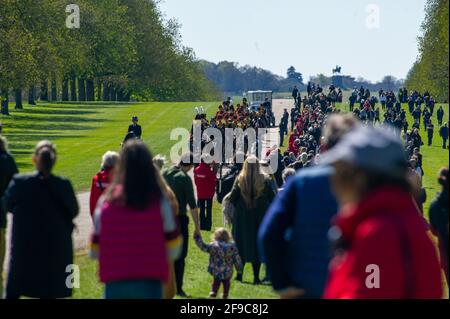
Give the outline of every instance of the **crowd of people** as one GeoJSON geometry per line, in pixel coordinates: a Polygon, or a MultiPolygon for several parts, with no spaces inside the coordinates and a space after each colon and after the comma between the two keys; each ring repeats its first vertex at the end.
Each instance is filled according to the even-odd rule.
{"type": "MultiPolygon", "coordinates": [[[[218,164],[210,155],[202,155],[200,163],[194,165],[193,150],[183,155],[177,164],[168,167],[162,155],[153,156],[148,147],[141,139],[142,133],[137,116],[133,118],[120,152],[107,151],[102,157],[100,171],[93,176],[89,204],[93,228],[90,244],[90,256],[99,262],[98,280],[104,284],[104,297],[109,299],[132,298],[168,298],[189,296],[184,290],[186,259],[193,248],[209,254],[207,269],[212,278],[210,297],[216,299],[222,286],[222,298],[229,298],[234,272],[236,281],[242,281],[246,263],[251,265],[254,285],[269,281],[281,298],[441,298],[443,294],[441,268],[448,279],[448,199],[449,191],[448,168],[440,169],[438,181],[442,188],[430,205],[429,223],[423,216],[423,205],[427,195],[422,184],[423,168],[421,121],[428,134],[435,103],[429,94],[380,92],[377,100],[364,87],[352,92],[350,113],[342,113],[335,103],[342,100],[342,91],[332,86],[327,95],[320,86],[310,83],[303,99],[294,89],[295,104],[289,113],[285,108],[279,123],[281,142],[288,135],[286,152],[274,147],[260,158],[250,153],[251,145],[244,147],[242,164],[237,155],[218,164]],[[212,215],[215,196],[222,205],[225,227],[215,228],[212,215]],[[407,103],[415,120],[410,129],[401,103],[407,103]],[[385,119],[376,121],[376,104],[382,104],[385,119]],[[278,163],[276,171],[270,169],[271,153],[275,153],[278,163]],[[439,256],[428,232],[438,237],[439,256]],[[203,241],[202,232],[211,232],[211,243],[203,241]],[[191,232],[197,248],[189,247],[191,232]],[[368,282],[367,275],[374,270],[374,279],[368,282]]],[[[71,296],[72,288],[67,285],[67,266],[73,264],[72,232],[79,207],[71,182],[51,173],[58,156],[55,146],[49,140],[37,143],[33,157],[35,173],[19,174],[14,159],[8,151],[6,138],[0,135],[0,267],[5,251],[6,212],[12,213],[12,229],[10,258],[4,296],[11,300],[23,296],[39,298],[62,298],[71,296]]],[[[246,100],[235,106],[230,98],[219,106],[215,115],[208,119],[203,109],[199,108],[193,125],[200,124],[201,128],[268,128],[276,124],[269,101],[252,111],[246,100]]],[[[438,108],[438,121],[444,119],[443,109],[438,108]]],[[[0,280],[0,294],[4,285],[0,280]]]]}

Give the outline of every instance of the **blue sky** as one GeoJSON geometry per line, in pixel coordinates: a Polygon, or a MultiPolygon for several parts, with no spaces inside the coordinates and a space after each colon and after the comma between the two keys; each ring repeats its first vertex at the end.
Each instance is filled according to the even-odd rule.
{"type": "Polygon", "coordinates": [[[306,77],[320,73],[330,75],[333,67],[337,64],[342,65],[342,73],[354,76],[360,76],[372,81],[378,81],[385,75],[389,74],[403,79],[418,55],[416,37],[420,35],[420,25],[424,17],[425,0],[312,0],[308,1],[302,0],[163,0],[160,6],[167,18],[176,18],[182,25],[181,32],[183,39],[183,44],[193,48],[198,58],[216,62],[225,60],[237,62],[241,65],[250,64],[268,69],[277,74],[284,75],[289,65],[293,65],[306,77]],[[377,5],[379,9],[378,27],[372,28],[367,27],[366,21],[377,23],[366,9],[371,4],[377,5]]]}

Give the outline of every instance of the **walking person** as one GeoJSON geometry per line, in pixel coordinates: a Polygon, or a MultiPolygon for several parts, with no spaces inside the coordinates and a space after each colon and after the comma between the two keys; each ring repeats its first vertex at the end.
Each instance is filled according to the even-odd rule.
{"type": "Polygon", "coordinates": [[[215,192],[216,182],[216,174],[213,170],[211,166],[212,165],[210,156],[203,155],[201,159],[200,165],[194,169],[194,179],[196,186],[199,211],[200,226],[200,230],[211,231],[212,225],[212,210],[213,200],[215,192]]]}
{"type": "Polygon", "coordinates": [[[294,86],[292,93],[292,98],[293,96],[295,104],[296,106],[299,100],[298,99],[299,91],[297,87],[298,86],[294,86]]]}
{"type": "Polygon", "coordinates": [[[11,212],[13,219],[10,258],[6,294],[6,299],[16,299],[22,296],[34,298],[63,298],[72,296],[72,289],[66,282],[68,276],[67,267],[73,264],[73,246],[72,242],[73,220],[77,216],[79,207],[70,181],[52,174],[52,170],[57,159],[56,151],[52,143],[48,141],[42,141],[37,144],[34,152],[33,159],[36,171],[29,174],[19,174],[14,176],[4,194],[2,201],[6,211],[11,212]]]}
{"type": "Polygon", "coordinates": [[[143,142],[136,140],[125,144],[121,153],[121,157],[117,173],[103,200],[99,204],[94,217],[94,231],[91,244],[91,257],[99,259],[99,273],[100,281],[105,284],[105,291],[104,295],[106,299],[160,299],[163,295],[163,283],[169,280],[169,261],[176,259],[181,250],[181,239],[173,211],[158,178],[159,173],[152,163],[152,157],[148,149],[143,142]]]}
{"type": "Polygon", "coordinates": [[[449,169],[445,167],[440,170],[438,178],[438,182],[441,186],[441,190],[430,204],[429,211],[429,215],[432,233],[438,238],[438,243],[440,254],[441,266],[446,276],[447,286],[449,285],[449,169]]]}
{"type": "MultiPolygon", "coordinates": [[[[245,161],[242,170],[238,176],[231,192],[229,201],[234,206],[235,210],[232,225],[232,233],[237,245],[240,256],[244,265],[248,262],[252,264],[254,279],[253,284],[261,284],[260,276],[261,260],[257,246],[257,233],[266,212],[275,195],[270,178],[262,173],[259,161],[255,156],[251,155],[245,161]]],[[[237,279],[242,281],[242,275],[238,275],[237,279]]]]}
{"type": "Polygon", "coordinates": [[[232,240],[230,233],[224,228],[218,228],[214,233],[212,237],[213,241],[209,244],[205,244],[202,239],[200,232],[196,232],[194,235],[195,242],[200,249],[210,255],[209,260],[208,271],[213,277],[212,289],[209,295],[210,298],[216,298],[221,284],[223,287],[223,299],[228,299],[231,284],[231,280],[233,273],[233,268],[236,268],[238,275],[242,273],[243,266],[236,245],[232,240]]]}
{"type": "Polygon", "coordinates": [[[442,298],[441,272],[435,248],[428,235],[426,227],[411,195],[410,186],[406,178],[407,165],[402,143],[393,133],[380,129],[361,127],[346,134],[336,146],[322,158],[323,164],[332,164],[335,169],[335,173],[332,178],[332,188],[340,205],[340,210],[329,234],[335,249],[335,256],[330,265],[330,273],[324,296],[329,299],[344,299],[373,298],[401,299],[442,298]],[[374,157],[373,154],[383,154],[383,157],[374,157]]]}
{"type": "Polygon", "coordinates": [[[440,127],[439,133],[443,141],[443,144],[442,148],[445,149],[447,148],[447,142],[449,135],[449,130],[448,123],[444,123],[444,125],[440,127]]]}
{"type": "MultiPolygon", "coordinates": [[[[137,116],[133,116],[132,119],[132,123],[133,124],[129,125],[127,133],[129,134],[132,133],[136,138],[141,139],[142,133],[142,128],[138,123],[138,118],[137,116]]],[[[125,140],[124,142],[126,142],[125,140]]]]}
{"type": "Polygon", "coordinates": [[[432,124],[431,119],[428,123],[427,128],[428,144],[428,146],[431,146],[433,141],[434,127],[433,122],[432,124]]]}
{"type": "Polygon", "coordinates": [[[198,211],[192,181],[188,174],[194,167],[191,153],[182,154],[179,164],[171,167],[163,172],[163,177],[176,196],[179,206],[178,220],[183,242],[182,252],[178,259],[175,260],[175,269],[177,289],[177,295],[181,297],[187,297],[187,295],[183,289],[183,284],[185,268],[185,258],[187,257],[188,251],[189,229],[188,230],[189,219],[187,212],[187,206],[189,206],[190,211],[194,224],[195,231],[200,229],[198,211]]]}
{"type": "Polygon", "coordinates": [[[442,126],[442,123],[444,115],[444,111],[442,107],[443,106],[439,106],[438,110],[437,111],[437,115],[438,125],[441,126],[442,126]]]}
{"type": "MultiPolygon", "coordinates": [[[[18,169],[14,159],[8,151],[6,138],[0,135],[0,200],[4,193],[8,186],[14,175],[18,173],[18,169]]],[[[3,295],[3,271],[4,259],[6,251],[6,229],[7,225],[6,214],[7,213],[3,208],[0,201],[0,300],[3,295]]]]}
{"type": "Polygon", "coordinates": [[[91,186],[90,197],[89,204],[90,202],[90,211],[91,217],[93,217],[97,203],[100,197],[105,191],[109,186],[113,178],[114,169],[119,159],[119,153],[111,151],[107,151],[102,157],[101,170],[93,177],[91,186]]]}

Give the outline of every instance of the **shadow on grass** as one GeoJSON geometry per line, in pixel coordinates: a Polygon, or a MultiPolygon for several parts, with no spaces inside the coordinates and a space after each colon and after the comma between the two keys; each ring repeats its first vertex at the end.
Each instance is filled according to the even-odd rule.
{"type": "MultiPolygon", "coordinates": [[[[97,126],[90,126],[84,125],[70,124],[62,122],[51,124],[32,124],[28,122],[23,123],[14,123],[14,128],[19,130],[23,130],[46,131],[69,131],[88,130],[97,128],[97,126]]],[[[27,131],[26,135],[30,135],[32,132],[28,133],[27,131]]]]}
{"type": "Polygon", "coordinates": [[[62,115],[81,115],[94,114],[99,113],[98,111],[69,109],[61,108],[56,108],[49,110],[50,109],[36,108],[28,108],[18,112],[14,112],[14,113],[19,114],[41,114],[62,115]]]}
{"type": "MultiPolygon", "coordinates": [[[[104,122],[109,121],[106,119],[98,118],[94,118],[75,116],[66,116],[68,117],[60,116],[45,116],[39,117],[23,115],[17,116],[19,115],[14,115],[10,118],[14,121],[28,121],[33,122],[41,120],[41,121],[48,122],[81,122],[79,123],[86,122],[104,122]]],[[[41,113],[44,114],[46,113],[41,113]]]]}
{"type": "Polygon", "coordinates": [[[31,141],[39,141],[47,139],[48,140],[54,140],[62,138],[81,138],[85,137],[84,135],[66,134],[49,134],[45,132],[33,132],[25,134],[18,134],[12,133],[7,135],[10,147],[12,146],[16,146],[15,150],[20,149],[25,149],[34,148],[35,145],[31,141]]]}

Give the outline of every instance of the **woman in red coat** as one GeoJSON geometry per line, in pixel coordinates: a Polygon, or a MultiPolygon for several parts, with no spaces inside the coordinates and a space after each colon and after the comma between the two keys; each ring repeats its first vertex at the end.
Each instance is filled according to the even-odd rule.
{"type": "Polygon", "coordinates": [[[389,132],[367,127],[361,127],[347,134],[338,145],[323,156],[324,163],[333,164],[335,172],[332,178],[333,191],[342,207],[334,222],[334,226],[330,231],[330,237],[334,242],[336,255],[330,265],[330,272],[324,298],[343,298],[347,299],[364,298],[391,298],[395,299],[416,298],[442,298],[441,273],[435,247],[429,237],[421,216],[412,196],[406,177],[406,163],[401,142],[389,132]],[[381,153],[384,156],[373,156],[381,153]]]}
{"type": "Polygon", "coordinates": [[[102,158],[101,170],[93,178],[91,187],[90,198],[90,211],[91,217],[93,216],[96,208],[97,203],[100,197],[104,192],[107,188],[112,180],[112,173],[113,169],[117,163],[119,158],[119,154],[111,151],[107,151],[102,158]]]}
{"type": "Polygon", "coordinates": [[[212,208],[213,198],[215,193],[216,181],[216,175],[212,169],[210,164],[208,164],[209,161],[203,156],[201,162],[198,167],[194,169],[194,180],[196,185],[197,193],[198,205],[200,209],[200,229],[202,230],[211,231],[212,225],[212,208]]]}

